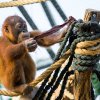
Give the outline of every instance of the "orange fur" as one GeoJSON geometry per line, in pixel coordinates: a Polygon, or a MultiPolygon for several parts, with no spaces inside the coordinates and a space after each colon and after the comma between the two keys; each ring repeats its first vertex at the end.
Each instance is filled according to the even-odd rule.
{"type": "Polygon", "coordinates": [[[26,23],[18,16],[10,16],[12,17],[8,17],[5,21],[3,25],[2,32],[3,30],[3,35],[4,36],[0,37],[0,80],[1,82],[5,87],[6,88],[13,91],[19,92],[23,92],[26,87],[26,85],[24,87],[24,84],[26,84],[30,82],[35,78],[36,69],[34,61],[32,59],[28,53],[25,46],[22,42],[18,43],[17,44],[18,38],[19,33],[17,33],[18,31],[18,29],[15,29],[15,27],[16,23],[21,22],[21,24],[26,23]],[[9,29],[6,29],[7,28],[9,29]]]}
{"type": "Polygon", "coordinates": [[[49,46],[59,42],[66,32],[66,28],[65,28],[61,31],[59,31],[55,33],[45,37],[41,39],[35,40],[34,41],[33,37],[43,34],[44,33],[37,30],[32,31],[34,32],[29,32],[27,30],[27,26],[25,22],[21,17],[17,16],[9,16],[5,21],[2,28],[3,35],[4,36],[0,37],[0,81],[5,87],[6,88],[13,91],[18,92],[22,92],[24,91],[29,92],[26,90],[32,90],[26,84],[34,80],[36,71],[35,63],[34,62],[28,53],[28,51],[31,52],[35,50],[37,46],[35,46],[38,44],[42,46],[49,46]],[[29,38],[25,39],[29,41],[24,42],[26,41],[22,39],[23,40],[18,40],[22,32],[26,32],[26,36],[28,33],[30,34],[30,38],[29,40],[27,39],[29,38]],[[37,44],[36,43],[37,41],[37,44]]]}

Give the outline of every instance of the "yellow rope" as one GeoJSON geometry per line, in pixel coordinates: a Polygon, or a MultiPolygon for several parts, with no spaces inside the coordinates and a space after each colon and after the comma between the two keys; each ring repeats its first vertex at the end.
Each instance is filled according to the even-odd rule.
{"type": "Polygon", "coordinates": [[[0,95],[9,96],[16,96],[21,95],[21,94],[9,91],[5,90],[0,90],[0,95]]]}
{"type": "Polygon", "coordinates": [[[75,54],[86,55],[90,55],[94,56],[95,55],[100,54],[100,48],[96,50],[91,50],[81,49],[77,48],[76,50],[75,48],[75,54]]]}
{"type": "Polygon", "coordinates": [[[97,45],[98,42],[100,45],[100,39],[96,39],[98,40],[90,41],[79,42],[77,45],[78,48],[87,48],[88,47],[97,45]]]}
{"type": "Polygon", "coordinates": [[[53,64],[43,73],[34,81],[30,83],[30,86],[35,86],[44,79],[48,76],[56,69],[59,67],[62,67],[60,66],[64,63],[71,53],[69,49],[65,54],[66,55],[62,56],[62,58],[53,64]]]}
{"type": "Polygon", "coordinates": [[[100,54],[100,39],[96,39],[98,40],[88,41],[86,41],[78,43],[76,46],[75,53],[77,54],[86,55],[90,55],[94,56],[95,55],[100,54]]]}
{"type": "Polygon", "coordinates": [[[48,1],[46,0],[18,0],[14,1],[4,2],[0,2],[0,8],[9,7],[19,6],[29,4],[38,3],[48,1]]]}

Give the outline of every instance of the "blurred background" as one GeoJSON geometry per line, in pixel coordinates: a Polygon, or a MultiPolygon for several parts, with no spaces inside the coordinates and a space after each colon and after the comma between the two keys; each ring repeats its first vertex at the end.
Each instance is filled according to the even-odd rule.
{"type": "MultiPolygon", "coordinates": [[[[1,28],[2,30],[2,24],[4,21],[6,17],[13,15],[17,15],[21,16],[24,20],[26,20],[28,27],[28,31],[33,31],[31,30],[37,29],[41,31],[45,31],[48,30],[54,26],[62,24],[69,16],[72,16],[76,18],[77,19],[82,19],[84,18],[85,10],[88,8],[97,9],[95,10],[100,10],[100,0],[50,0],[45,2],[32,4],[16,7],[0,8],[0,35],[2,35],[1,28]]],[[[60,44],[56,44],[52,46],[47,48],[39,47],[39,45],[35,52],[30,53],[30,54],[36,63],[37,69],[37,76],[41,74],[45,69],[46,68],[51,64],[52,64],[54,58],[56,54],[58,49],[60,46],[60,44]]],[[[11,99],[11,98],[3,96],[0,99],[1,100],[6,100],[11,99]]],[[[10,1],[12,0],[0,0],[0,2],[10,1]]]]}

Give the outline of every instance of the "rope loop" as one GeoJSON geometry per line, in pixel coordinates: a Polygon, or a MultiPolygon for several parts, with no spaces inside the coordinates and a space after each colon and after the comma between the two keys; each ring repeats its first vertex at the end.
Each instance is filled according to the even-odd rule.
{"type": "Polygon", "coordinates": [[[73,42],[70,48],[73,53],[74,51],[74,57],[73,61],[72,66],[74,70],[83,71],[89,69],[96,70],[97,66],[98,61],[99,63],[100,55],[100,28],[99,24],[95,23],[91,22],[93,23],[87,22],[89,23],[76,23],[75,28],[77,30],[76,35],[77,33],[77,37],[73,42]]]}

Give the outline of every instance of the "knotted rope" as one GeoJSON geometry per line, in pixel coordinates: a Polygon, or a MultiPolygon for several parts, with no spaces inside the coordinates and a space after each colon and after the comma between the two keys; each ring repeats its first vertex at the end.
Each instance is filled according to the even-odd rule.
{"type": "MultiPolygon", "coordinates": [[[[71,51],[75,53],[74,56],[75,54],[74,58],[73,63],[72,65],[74,69],[82,71],[85,70],[89,68],[93,68],[93,70],[97,68],[96,66],[99,64],[96,62],[99,62],[100,56],[99,57],[100,53],[100,33],[94,33],[94,35],[91,31],[90,33],[86,32],[78,32],[77,35],[78,38],[74,40],[71,46],[71,51]]],[[[83,29],[85,25],[88,27],[90,26],[88,25],[92,25],[93,28],[94,24],[95,23],[91,24],[93,23],[84,24],[83,23],[80,25],[80,29],[81,28],[83,29]]]]}
{"type": "MultiPolygon", "coordinates": [[[[92,68],[96,69],[96,67],[94,65],[91,67],[88,66],[92,63],[96,64],[99,60],[99,56],[98,56],[100,53],[100,34],[98,32],[100,32],[100,31],[99,31],[95,33],[86,31],[85,33],[84,28],[85,30],[89,30],[88,28],[92,27],[93,29],[95,24],[96,23],[87,23],[89,24],[84,23],[80,24],[82,23],[78,23],[80,27],[79,30],[80,28],[79,32],[75,33],[72,34],[76,35],[76,39],[74,39],[74,42],[73,40],[70,48],[71,50],[71,56],[73,52],[75,54],[73,55],[76,56],[77,56],[77,54],[81,54],[79,55],[83,57],[87,56],[86,57],[84,60],[82,58],[82,60],[77,57],[76,58],[76,59],[75,61],[75,57],[74,57],[74,59],[72,65],[74,68],[75,70],[79,70],[81,71],[86,70],[83,65],[85,65],[86,63],[86,67],[88,70],[88,67],[92,69],[92,68]],[[77,64],[75,66],[75,62],[76,63],[81,64],[82,66],[84,68],[81,68],[81,66],[78,66],[78,67],[77,66],[77,64]],[[85,60],[86,58],[90,60],[86,61],[88,60],[85,60]],[[83,47],[82,44],[82,43],[84,43],[83,47]],[[92,59],[94,58],[94,60],[91,60],[92,59]],[[92,44],[89,44],[90,43],[92,44]]],[[[44,100],[45,94],[48,94],[46,98],[46,100],[51,100],[49,99],[53,96],[52,95],[59,85],[62,79],[63,81],[64,80],[65,81],[66,84],[68,76],[70,75],[67,71],[70,64],[68,64],[72,62],[70,62],[71,58],[66,66],[68,66],[63,69],[65,70],[62,70],[55,83],[53,86],[49,85],[52,87],[48,93],[48,90],[46,89],[50,89],[47,87],[49,86],[47,82],[47,86],[45,88],[44,87],[41,95],[40,93],[40,97],[38,92],[38,96],[34,96],[37,98],[35,98],[36,100],[39,99],[44,100]],[[66,81],[65,78],[63,78],[63,77],[65,74],[66,78],[66,81]],[[66,70],[66,74],[65,72],[66,70]]],[[[61,100],[62,97],[64,92],[65,84],[62,83],[62,87],[59,95],[56,99],[57,100],[61,100]]],[[[95,30],[97,31],[96,28],[98,29],[98,27],[96,27],[95,30]]],[[[75,31],[74,29],[73,31],[75,31]]]]}
{"type": "Polygon", "coordinates": [[[48,1],[46,0],[13,0],[15,1],[4,2],[0,2],[0,8],[9,7],[20,6],[28,4],[38,3],[48,1]]]}
{"type": "MultiPolygon", "coordinates": [[[[91,64],[90,60],[93,61],[94,64],[96,64],[98,62],[99,59],[99,56],[98,55],[100,55],[100,33],[97,33],[93,35],[93,34],[91,34],[89,32],[90,36],[89,37],[87,37],[87,33],[84,32],[84,36],[80,36],[80,34],[77,37],[76,39],[74,39],[74,41],[71,43],[71,46],[70,49],[61,56],[60,59],[50,66],[47,70],[44,72],[38,77],[35,80],[33,80],[34,81],[27,85],[33,86],[32,87],[35,87],[38,83],[45,79],[45,78],[48,77],[53,71],[62,66],[61,65],[66,61],[67,58],[70,56],[71,60],[73,57],[71,58],[71,56],[70,55],[72,55],[72,53],[74,53],[74,60],[73,60],[73,64],[72,64],[74,68],[73,68],[81,71],[84,70],[84,69],[81,69],[85,67],[83,65],[86,64],[87,67],[86,68],[90,66],[88,64],[91,64]],[[75,66],[77,66],[78,64],[80,64],[80,66],[78,66],[77,68],[75,66]],[[79,61],[80,58],[82,61],[79,61]],[[87,62],[83,60],[87,60],[87,62]],[[75,61],[79,61],[79,62],[75,62],[75,61]],[[75,58],[75,57],[77,57],[75,58]],[[81,67],[83,67],[81,68],[81,67]],[[75,65],[75,66],[74,66],[75,65]]],[[[1,95],[3,94],[3,95],[5,95],[5,96],[18,96],[18,95],[22,95],[23,93],[20,94],[19,93],[11,92],[12,91],[0,90],[0,93],[1,95]]],[[[66,79],[66,81],[63,81],[64,83],[66,83],[68,76],[70,73],[73,73],[73,72],[68,72],[68,73],[65,73],[65,71],[67,71],[68,70],[68,67],[65,67],[65,69],[61,72],[62,73],[62,76],[59,76],[58,79],[60,79],[60,77],[62,77],[61,79],[63,78],[62,76],[63,76],[63,74],[65,73],[65,75],[64,74],[65,78],[64,79],[66,79]],[[66,68],[67,70],[65,70],[66,68]],[[64,70],[64,73],[63,73],[64,70]]],[[[56,82],[57,86],[55,84],[56,88],[54,87],[54,90],[58,87],[58,84],[56,82]]],[[[61,98],[62,96],[58,96],[58,99],[61,98]]],[[[94,65],[93,68],[96,69],[94,65]]],[[[65,86],[62,85],[62,87],[64,87],[65,88],[65,86]]],[[[69,66],[72,63],[70,62],[69,66]]],[[[56,81],[61,82],[59,80],[56,81]]],[[[60,90],[64,92],[63,90],[60,90]]],[[[51,93],[50,95],[52,95],[51,93]]],[[[48,96],[49,99],[48,100],[50,99],[48,96]]],[[[77,33],[78,34],[78,33],[77,33]]],[[[83,34],[82,35],[83,35],[83,34]]],[[[86,70],[86,69],[85,69],[86,70]]]]}

